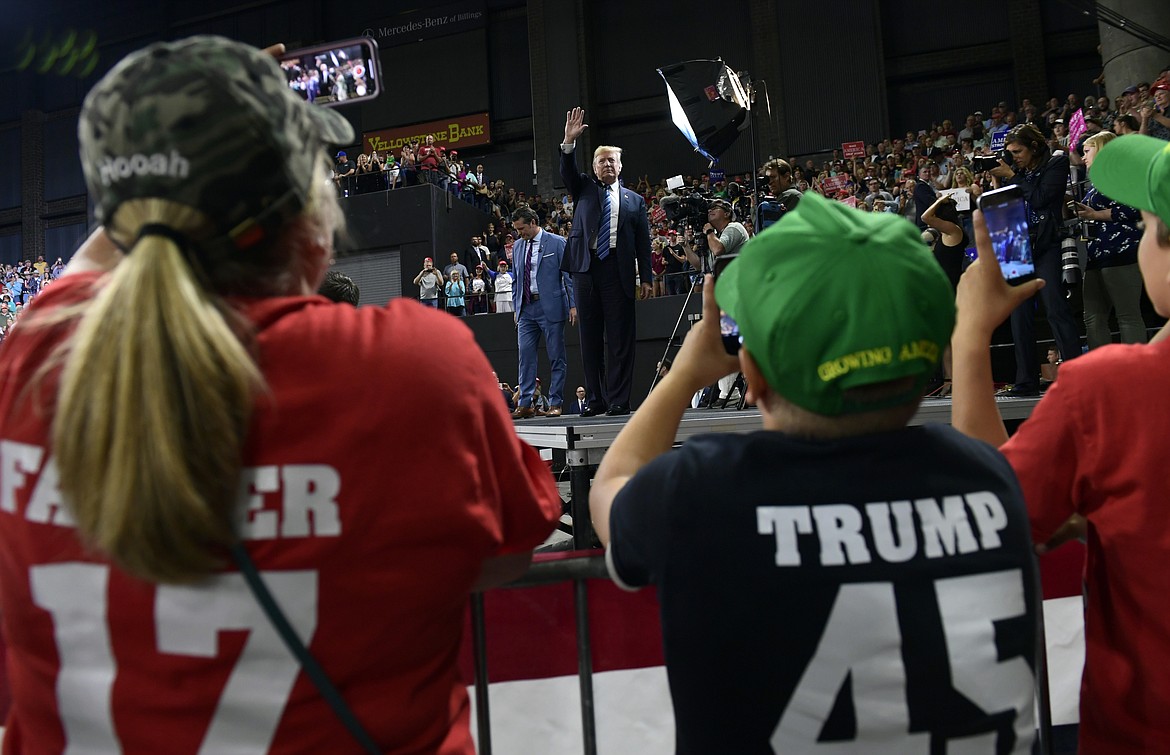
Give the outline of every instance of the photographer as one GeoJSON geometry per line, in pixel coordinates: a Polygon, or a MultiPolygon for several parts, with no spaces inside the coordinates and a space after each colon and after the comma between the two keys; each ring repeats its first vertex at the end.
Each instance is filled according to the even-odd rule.
{"type": "MultiPolygon", "coordinates": [[[[1088,234],[1088,265],[1085,274],[1083,292],[1087,348],[1092,349],[1113,342],[1108,322],[1110,308],[1115,309],[1121,343],[1147,343],[1146,330],[1140,307],[1142,280],[1138,264],[1138,250],[1141,234],[1136,225],[1140,218],[1140,212],[1106,197],[1090,185],[1082,203],[1077,203],[1077,216],[1083,220],[1095,221],[1094,233],[1088,234]]],[[[1099,132],[1083,144],[1085,163],[1090,169],[1098,151],[1117,137],[1112,132],[1099,132]]]]}
{"type": "Polygon", "coordinates": [[[777,158],[767,162],[762,168],[762,173],[768,184],[768,191],[777,206],[772,208],[773,201],[761,200],[757,212],[761,215],[769,215],[765,218],[755,217],[753,224],[757,231],[761,230],[777,220],[797,206],[803,193],[793,186],[793,172],[789,163],[782,159],[777,158]]]}
{"type": "MultiPolygon", "coordinates": [[[[1069,176],[1069,158],[1062,154],[1052,154],[1042,134],[1033,126],[1021,125],[1012,129],[1006,137],[1005,152],[1010,155],[1012,166],[1002,160],[988,172],[1003,185],[1015,185],[1020,188],[1028,208],[1028,222],[1036,273],[1046,284],[1040,293],[1057,347],[1064,361],[1080,356],[1080,341],[1075,319],[1063,291],[1061,271],[1060,227],[1064,194],[1069,176]]],[[[1016,381],[1004,394],[1010,396],[1039,396],[1039,357],[1036,348],[1034,303],[1028,299],[1011,314],[1011,328],[1015,345],[1016,381]]]]}
{"type": "Polygon", "coordinates": [[[708,222],[702,227],[706,238],[708,253],[704,259],[700,258],[697,246],[692,238],[686,248],[687,258],[695,269],[705,272],[713,268],[714,258],[727,254],[734,254],[748,239],[747,230],[742,224],[731,219],[732,210],[729,203],[721,199],[716,199],[709,202],[708,209],[708,222]]]}
{"type": "Polygon", "coordinates": [[[688,288],[689,281],[684,273],[688,260],[676,232],[671,231],[663,250],[664,251],[666,294],[671,296],[685,293],[688,288]]]}
{"type": "Polygon", "coordinates": [[[444,283],[444,278],[442,273],[434,267],[432,258],[428,257],[424,261],[424,267],[414,278],[413,283],[420,287],[420,303],[433,308],[439,308],[439,291],[444,283]]]}

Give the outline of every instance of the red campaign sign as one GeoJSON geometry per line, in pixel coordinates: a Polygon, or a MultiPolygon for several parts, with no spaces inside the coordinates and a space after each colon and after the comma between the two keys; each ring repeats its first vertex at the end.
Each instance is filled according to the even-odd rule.
{"type": "Polygon", "coordinates": [[[865,145],[864,141],[849,142],[842,143],[842,152],[844,159],[861,158],[865,158],[865,145]]]}
{"type": "Polygon", "coordinates": [[[838,201],[840,201],[848,206],[856,208],[858,205],[858,201],[856,197],[851,196],[838,201]]]}
{"type": "Polygon", "coordinates": [[[659,223],[666,219],[666,215],[665,210],[660,206],[655,206],[650,215],[651,220],[655,223],[659,223]]]}
{"type": "Polygon", "coordinates": [[[838,174],[824,179],[821,184],[826,194],[833,193],[845,188],[847,185],[848,177],[843,173],[838,174]]]}

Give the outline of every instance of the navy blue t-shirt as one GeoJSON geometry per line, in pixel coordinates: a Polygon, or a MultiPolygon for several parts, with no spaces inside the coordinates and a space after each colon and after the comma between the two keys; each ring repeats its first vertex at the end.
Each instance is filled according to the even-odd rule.
{"type": "Polygon", "coordinates": [[[656,585],[660,598],[666,662],[676,721],[677,753],[796,753],[802,752],[943,753],[963,742],[963,752],[1030,753],[1033,730],[1033,695],[1038,594],[1028,521],[1018,483],[1007,461],[994,449],[944,426],[926,426],[829,442],[802,441],[774,432],[700,436],[649,464],[617,495],[611,512],[609,562],[614,579],[626,586],[656,585]]]}

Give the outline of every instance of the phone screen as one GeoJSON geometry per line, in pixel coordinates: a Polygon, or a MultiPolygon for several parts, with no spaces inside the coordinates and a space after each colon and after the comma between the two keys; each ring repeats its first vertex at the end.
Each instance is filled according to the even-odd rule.
{"type": "MultiPolygon", "coordinates": [[[[720,315],[720,330],[723,343],[728,354],[735,355],[739,353],[742,343],[738,325],[734,319],[721,310],[720,315]]],[[[722,272],[738,255],[733,254],[729,255],[723,255],[716,258],[713,271],[713,276],[716,281],[722,272]]]]}
{"type": "Polygon", "coordinates": [[[1019,281],[1035,274],[1033,256],[1024,201],[1019,187],[1010,186],[981,195],[978,205],[983,214],[995,253],[1005,279],[1010,282],[1019,281]]]}
{"type": "Polygon", "coordinates": [[[313,104],[332,107],[370,100],[380,96],[382,87],[377,43],[372,38],[362,37],[287,52],[278,60],[289,86],[297,95],[313,104]]]}

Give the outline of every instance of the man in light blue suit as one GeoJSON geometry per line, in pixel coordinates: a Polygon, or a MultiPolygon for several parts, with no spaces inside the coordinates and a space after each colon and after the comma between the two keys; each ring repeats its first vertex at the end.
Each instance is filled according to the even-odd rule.
{"type": "Polygon", "coordinates": [[[538,344],[543,333],[552,372],[548,396],[550,407],[545,416],[561,416],[566,373],[565,320],[575,325],[577,317],[571,275],[561,270],[566,245],[565,238],[541,230],[537,213],[523,205],[512,214],[512,224],[519,238],[513,249],[514,266],[513,303],[518,335],[519,359],[519,395],[513,417],[519,419],[536,416],[533,402],[536,380],[538,344]]]}

